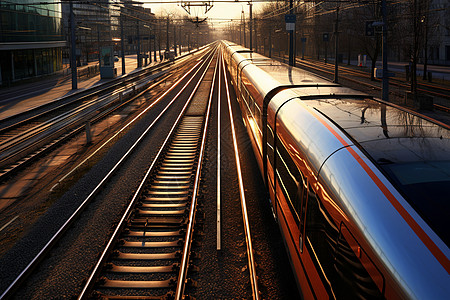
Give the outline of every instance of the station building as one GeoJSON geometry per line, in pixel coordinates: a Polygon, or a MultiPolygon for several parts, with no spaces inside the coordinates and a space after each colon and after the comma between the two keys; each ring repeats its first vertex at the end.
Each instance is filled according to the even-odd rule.
{"type": "Polygon", "coordinates": [[[45,4],[32,4],[37,2],[33,0],[0,0],[0,85],[5,86],[18,81],[30,78],[54,73],[62,69],[62,50],[67,44],[64,38],[62,28],[62,18],[60,1],[56,0],[46,0],[45,4]]]}

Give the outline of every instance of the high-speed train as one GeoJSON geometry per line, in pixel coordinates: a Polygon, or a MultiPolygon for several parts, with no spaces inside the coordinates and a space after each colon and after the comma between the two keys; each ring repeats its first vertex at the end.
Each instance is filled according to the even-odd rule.
{"type": "Polygon", "coordinates": [[[450,299],[450,250],[450,127],[415,113],[330,82],[308,72],[272,60],[233,43],[222,42],[224,57],[240,106],[243,118],[267,188],[273,213],[282,233],[301,294],[307,299],[450,299]]]}

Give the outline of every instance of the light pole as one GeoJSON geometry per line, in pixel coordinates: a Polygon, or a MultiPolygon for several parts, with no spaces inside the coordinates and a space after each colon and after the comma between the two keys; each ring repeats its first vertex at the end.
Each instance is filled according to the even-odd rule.
{"type": "Polygon", "coordinates": [[[174,21],[173,26],[173,31],[174,47],[173,45],[174,49],[174,56],[177,56],[177,46],[176,31],[176,26],[174,21]]]}
{"type": "Polygon", "coordinates": [[[167,16],[166,34],[166,50],[168,53],[170,49],[169,46],[169,16],[167,16]]]}
{"type": "Polygon", "coordinates": [[[389,101],[389,80],[388,76],[389,74],[388,69],[387,54],[388,56],[387,35],[387,15],[386,0],[382,0],[382,10],[381,8],[382,14],[382,61],[383,67],[382,90],[382,100],[387,101],[389,101]]]}
{"type": "Polygon", "coordinates": [[[151,27],[147,25],[145,25],[143,26],[149,29],[148,44],[148,51],[149,63],[152,63],[151,50],[151,27]]]}
{"type": "Polygon", "coordinates": [[[333,82],[336,83],[338,83],[338,43],[339,39],[338,38],[339,34],[338,30],[339,14],[339,8],[340,10],[339,3],[338,2],[336,9],[336,15],[335,32],[335,63],[334,78],[333,82]]]}
{"type": "Polygon", "coordinates": [[[140,50],[140,35],[139,20],[136,21],[137,37],[137,66],[138,68],[142,67],[141,57],[140,50]]]}
{"type": "Polygon", "coordinates": [[[248,46],[247,45],[246,36],[246,32],[245,17],[245,13],[242,7],[243,23],[243,33],[244,43],[244,47],[248,46]]]}
{"type": "MultiPolygon", "coordinates": [[[[154,30],[153,31],[154,35],[153,33],[153,44],[154,56],[154,60],[156,64],[157,60],[156,47],[156,31],[154,27],[153,28],[154,30]]],[[[156,27],[156,24],[155,25],[156,27]]]]}
{"type": "Polygon", "coordinates": [[[76,50],[75,29],[75,16],[73,10],[73,3],[71,0],[69,4],[70,12],[70,19],[71,39],[71,53],[70,60],[71,64],[72,82],[72,89],[77,89],[77,76],[76,55],[76,50]]]}
{"type": "MultiPolygon", "coordinates": [[[[289,33],[289,64],[290,66],[294,66],[294,30],[290,30],[289,33]]],[[[290,0],[289,8],[289,12],[292,16],[293,12],[293,0],[290,0]]],[[[295,20],[294,23],[295,25],[295,20]]]]}
{"type": "Polygon", "coordinates": [[[250,51],[254,50],[252,48],[252,35],[253,27],[252,22],[253,24],[252,13],[252,3],[251,1],[248,3],[249,7],[250,22],[249,26],[250,36],[249,35],[250,43],[249,41],[250,48],[249,46],[250,51]]]}
{"type": "Polygon", "coordinates": [[[100,35],[100,24],[97,24],[97,44],[98,56],[98,60],[100,66],[101,63],[101,52],[100,35]]]}
{"type": "Polygon", "coordinates": [[[239,44],[242,45],[242,16],[243,12],[242,10],[240,23],[239,30],[239,44]]]}
{"type": "Polygon", "coordinates": [[[121,53],[122,63],[121,61],[122,67],[122,75],[124,75],[126,74],[125,65],[125,54],[124,37],[124,22],[122,12],[120,15],[120,21],[121,39],[121,53]]]}
{"type": "Polygon", "coordinates": [[[269,28],[269,43],[268,41],[269,45],[269,58],[273,57],[272,56],[272,28],[269,28]]]}

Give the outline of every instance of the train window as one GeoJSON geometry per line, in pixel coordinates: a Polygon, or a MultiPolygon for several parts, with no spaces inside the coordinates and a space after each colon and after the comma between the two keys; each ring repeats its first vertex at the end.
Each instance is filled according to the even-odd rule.
{"type": "Polygon", "coordinates": [[[382,295],[370,276],[345,239],[340,235],[338,229],[326,211],[319,199],[310,186],[308,190],[308,200],[306,218],[306,233],[307,241],[305,245],[312,258],[326,288],[330,295],[334,295],[336,299],[383,299],[382,295]]]}
{"type": "Polygon", "coordinates": [[[301,207],[303,195],[306,193],[305,188],[307,185],[306,179],[295,164],[291,157],[287,151],[281,140],[277,136],[276,153],[276,164],[277,178],[284,195],[295,217],[298,225],[300,223],[301,207]]]}
{"type": "Polygon", "coordinates": [[[245,85],[244,84],[244,80],[243,82],[241,92],[242,98],[245,102],[248,108],[248,102],[249,94],[245,85]]]}
{"type": "MultiPolygon", "coordinates": [[[[299,184],[298,188],[300,197],[300,232],[299,247],[301,252],[303,252],[304,242],[305,237],[306,217],[307,206],[308,194],[308,182],[306,177],[302,176],[302,180],[299,184]]],[[[302,174],[302,172],[299,173],[302,174]]]]}
{"type": "Polygon", "coordinates": [[[248,103],[250,110],[252,113],[253,116],[255,112],[254,106],[255,108],[254,101],[254,100],[250,92],[247,89],[248,97],[248,103]]]}
{"type": "Polygon", "coordinates": [[[261,121],[261,113],[260,109],[256,103],[255,104],[255,111],[254,116],[255,118],[259,128],[263,127],[262,126],[261,121]]]}
{"type": "Polygon", "coordinates": [[[414,208],[427,222],[440,237],[448,247],[450,244],[450,236],[448,212],[450,211],[450,201],[447,200],[448,186],[450,183],[450,161],[425,161],[423,162],[397,163],[383,164],[382,167],[392,179],[397,188],[402,192],[406,199],[414,208]]]}
{"type": "Polygon", "coordinates": [[[274,135],[272,127],[268,124],[267,125],[267,152],[269,163],[270,161],[273,165],[274,157],[274,153],[273,149],[274,145],[274,135]]]}

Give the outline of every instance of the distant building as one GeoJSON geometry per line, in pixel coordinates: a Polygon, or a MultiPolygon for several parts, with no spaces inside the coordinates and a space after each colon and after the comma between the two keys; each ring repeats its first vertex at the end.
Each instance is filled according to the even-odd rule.
{"type": "MultiPolygon", "coordinates": [[[[450,4],[449,0],[423,0],[416,2],[416,19],[413,16],[413,1],[388,1],[387,5],[389,61],[409,62],[413,55],[414,40],[417,38],[419,52],[418,63],[423,64],[426,56],[428,64],[450,66],[450,21],[449,14],[450,4]],[[413,20],[420,21],[421,26],[414,33],[413,20]]],[[[381,61],[381,49],[375,50],[377,45],[375,39],[381,40],[381,26],[375,27],[373,36],[368,36],[365,31],[366,22],[381,21],[380,8],[380,1],[374,1],[361,5],[356,5],[351,2],[344,2],[340,5],[341,9],[339,15],[339,31],[341,32],[339,40],[339,51],[354,60],[358,54],[378,53],[377,58],[381,61]]],[[[333,55],[334,39],[333,34],[336,15],[336,7],[338,2],[334,1],[329,2],[316,0],[317,1],[304,1],[300,7],[300,25],[298,31],[303,38],[307,38],[306,47],[307,55],[319,58],[326,54],[333,55]],[[329,38],[327,43],[323,37],[328,33],[329,38]]]]}
{"type": "MultiPolygon", "coordinates": [[[[75,18],[75,30],[76,58],[78,66],[86,64],[90,62],[99,60],[99,49],[103,46],[112,46],[112,31],[116,28],[118,10],[111,4],[109,0],[100,0],[93,2],[73,2],[73,10],[75,18]]],[[[69,2],[62,4],[62,10],[64,18],[63,24],[64,30],[65,38],[70,44],[70,11],[69,2]]],[[[64,56],[68,59],[70,54],[69,47],[64,56]]]]}
{"type": "Polygon", "coordinates": [[[120,9],[123,16],[124,38],[125,42],[124,46],[126,54],[136,54],[139,47],[140,52],[144,52],[148,51],[148,47],[149,37],[151,34],[155,35],[155,25],[156,21],[155,16],[151,11],[151,9],[143,7],[142,3],[127,0],[129,1],[123,1],[124,6],[120,9]]]}
{"type": "Polygon", "coordinates": [[[450,18],[449,16],[450,4],[448,0],[434,0],[431,2],[430,9],[432,22],[428,23],[430,24],[431,37],[429,43],[428,42],[429,49],[428,53],[429,63],[433,64],[442,65],[450,65],[450,18]]]}
{"type": "MultiPolygon", "coordinates": [[[[120,5],[114,3],[109,0],[99,0],[94,2],[74,2],[73,7],[75,18],[76,53],[78,66],[99,60],[99,50],[105,46],[113,46],[115,55],[120,55],[120,39],[121,35],[120,26],[120,15],[123,14],[125,49],[125,54],[133,54],[137,53],[138,43],[142,52],[148,47],[149,29],[143,26],[150,24],[155,17],[151,12],[150,8],[144,8],[142,3],[128,0],[122,1],[120,5]],[[138,23],[140,32],[138,39],[137,30],[138,23]]],[[[64,31],[67,41],[70,42],[70,31],[69,4],[65,2],[62,6],[64,25],[64,31]]],[[[63,56],[69,59],[69,47],[63,56]]]]}
{"type": "Polygon", "coordinates": [[[30,0],[2,0],[0,3],[0,84],[4,85],[24,79],[53,73],[62,69],[62,48],[66,46],[66,42],[63,35],[61,23],[61,5],[59,1],[55,0],[46,0],[46,3],[55,3],[53,4],[31,4],[37,2],[30,0]]]}

